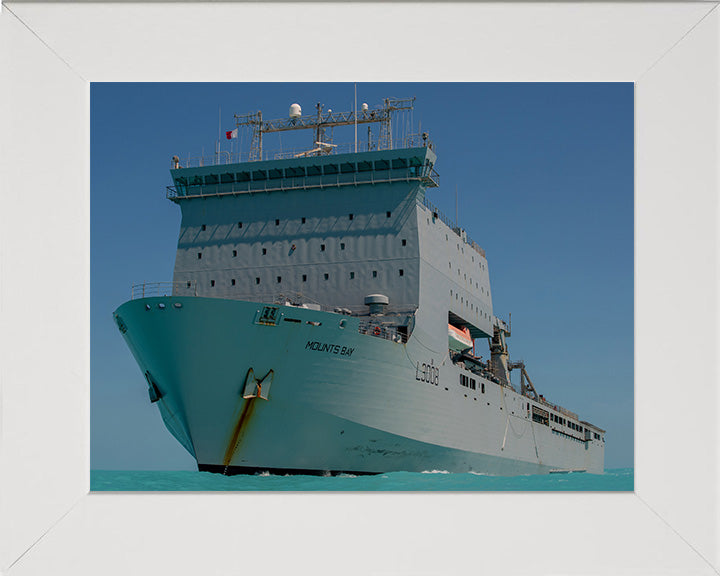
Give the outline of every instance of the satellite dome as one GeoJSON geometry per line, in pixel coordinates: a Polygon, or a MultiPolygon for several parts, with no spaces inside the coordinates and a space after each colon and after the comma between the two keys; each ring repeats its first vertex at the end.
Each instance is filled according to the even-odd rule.
{"type": "Polygon", "coordinates": [[[289,113],[289,117],[293,119],[295,119],[301,117],[302,113],[301,107],[298,103],[294,103],[290,106],[289,113]]]}
{"type": "Polygon", "coordinates": [[[362,103],[361,108],[362,111],[364,112],[368,111],[368,104],[366,103],[362,103]]]}

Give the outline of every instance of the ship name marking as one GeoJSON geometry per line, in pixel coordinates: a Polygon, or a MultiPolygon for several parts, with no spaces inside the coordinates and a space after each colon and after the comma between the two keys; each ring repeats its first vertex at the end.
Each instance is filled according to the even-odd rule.
{"type": "Polygon", "coordinates": [[[305,347],[306,350],[312,350],[320,352],[325,352],[336,355],[347,356],[351,356],[355,349],[353,348],[330,343],[325,343],[317,341],[308,341],[305,347]]]}

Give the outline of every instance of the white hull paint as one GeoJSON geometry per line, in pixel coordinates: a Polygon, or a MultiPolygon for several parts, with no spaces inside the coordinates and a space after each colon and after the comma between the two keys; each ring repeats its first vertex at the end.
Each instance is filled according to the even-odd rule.
{"type": "Polygon", "coordinates": [[[441,470],[506,475],[543,473],[559,470],[581,470],[602,473],[605,447],[603,440],[574,438],[559,425],[533,422],[529,411],[534,402],[509,388],[474,375],[451,362],[446,351],[432,351],[419,340],[417,329],[406,344],[358,333],[358,318],[280,305],[281,318],[274,327],[256,323],[265,304],[232,300],[190,297],[161,297],[132,300],[116,310],[116,320],[143,373],[148,373],[161,395],[158,405],[168,428],[196,459],[201,468],[227,471],[256,470],[378,472],[441,470]],[[245,381],[250,368],[258,379],[272,372],[267,398],[242,399],[245,381]],[[475,390],[460,385],[460,374],[467,374],[478,382],[475,390]]]}

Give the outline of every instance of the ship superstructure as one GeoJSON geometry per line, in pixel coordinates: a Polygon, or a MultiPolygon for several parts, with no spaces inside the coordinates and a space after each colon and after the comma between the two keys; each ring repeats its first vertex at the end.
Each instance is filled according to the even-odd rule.
{"type": "Polygon", "coordinates": [[[426,189],[439,186],[435,151],[427,133],[404,135],[399,145],[392,140],[394,113],[412,109],[413,99],[386,99],[381,107],[343,113],[324,112],[319,104],[314,115],[303,116],[295,103],[287,119],[264,121],[260,112],[236,117],[236,129],[250,128],[250,149],[247,159],[218,153],[211,162],[173,159],[168,197],[182,209],[182,220],[172,283],[135,285],[132,299],[115,312],[115,320],[146,377],[152,402],[156,401],[167,427],[196,459],[200,469],[228,473],[264,471],[295,473],[414,471],[433,469],[511,474],[603,469],[604,431],[537,394],[523,363],[510,361],[506,341],[511,328],[493,314],[487,258],[483,250],[425,198],[426,189]],[[314,139],[308,148],[271,157],[263,148],[263,134],[295,130],[311,130],[314,139]],[[345,150],[331,142],[334,127],[379,125],[379,135],[345,150]],[[486,362],[474,351],[488,341],[490,357],[486,362]],[[509,381],[512,369],[520,371],[520,390],[509,381]]]}

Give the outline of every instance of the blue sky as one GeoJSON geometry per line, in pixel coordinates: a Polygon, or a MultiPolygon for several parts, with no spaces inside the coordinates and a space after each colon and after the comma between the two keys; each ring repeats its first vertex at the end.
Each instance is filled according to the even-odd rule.
{"type": "MultiPolygon", "coordinates": [[[[429,133],[437,151],[441,188],[428,191],[428,198],[449,216],[455,215],[455,190],[457,186],[459,223],[487,253],[495,314],[505,319],[512,313],[511,359],[523,359],[536,388],[551,401],[579,413],[580,417],[606,429],[606,468],[633,466],[633,220],[634,88],[632,84],[421,83],[417,84],[358,84],[358,101],[377,107],[385,96],[416,97],[413,120],[429,133]]],[[[234,128],[233,115],[262,110],[265,119],[286,117],[290,103],[299,102],[308,115],[318,101],[338,112],[353,108],[353,84],[248,84],[92,83],[91,88],[91,469],[195,469],[195,462],[165,429],[156,407],[149,402],[145,380],[111,319],[113,311],[129,298],[132,283],[171,280],[180,221],[179,208],[164,197],[172,155],[212,155],[218,135],[218,119],[223,133],[234,128]]],[[[352,129],[335,133],[335,142],[352,141],[352,129]]],[[[266,148],[279,148],[279,143],[267,136],[266,148]]],[[[292,137],[283,135],[282,146],[293,146],[292,137]]]]}

